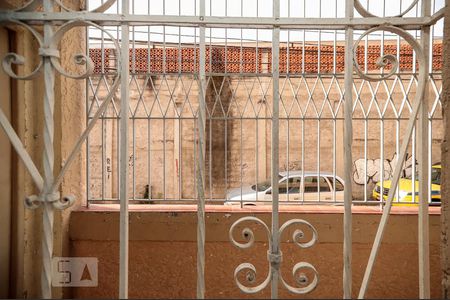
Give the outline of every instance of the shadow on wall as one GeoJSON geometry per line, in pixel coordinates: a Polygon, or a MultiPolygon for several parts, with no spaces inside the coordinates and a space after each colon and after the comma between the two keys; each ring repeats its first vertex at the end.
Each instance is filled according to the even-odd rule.
{"type": "Polygon", "coordinates": [[[230,86],[229,78],[225,76],[213,76],[209,78],[205,96],[207,108],[206,135],[206,155],[205,159],[206,171],[211,173],[211,177],[206,176],[206,193],[209,194],[209,187],[211,186],[215,194],[224,195],[226,187],[224,178],[228,176],[225,170],[230,168],[229,151],[227,145],[232,134],[233,129],[232,122],[227,122],[226,117],[231,103],[232,93],[230,86]],[[228,159],[225,158],[228,154],[228,159]]]}

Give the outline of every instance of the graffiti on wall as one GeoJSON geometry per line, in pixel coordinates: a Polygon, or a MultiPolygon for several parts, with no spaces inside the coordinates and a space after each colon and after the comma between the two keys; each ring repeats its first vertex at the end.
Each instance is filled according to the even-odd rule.
{"type": "MultiPolygon", "coordinates": [[[[372,183],[375,184],[381,180],[381,172],[383,169],[383,180],[388,180],[392,178],[395,166],[397,155],[395,152],[392,158],[381,161],[381,159],[368,159],[367,161],[363,158],[358,159],[354,162],[353,169],[353,179],[356,184],[361,185],[372,183]],[[367,174],[366,171],[366,162],[367,164],[367,174]]],[[[407,153],[403,166],[402,173],[402,177],[406,177],[412,175],[412,156],[407,153]]]]}

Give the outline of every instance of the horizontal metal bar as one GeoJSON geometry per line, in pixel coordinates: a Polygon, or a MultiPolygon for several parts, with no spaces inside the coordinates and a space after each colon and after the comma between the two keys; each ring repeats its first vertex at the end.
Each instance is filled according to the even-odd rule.
{"type": "MultiPolygon", "coordinates": [[[[344,77],[343,73],[319,73],[315,72],[307,73],[290,73],[280,72],[280,78],[332,78],[343,79],[344,77]]],[[[151,72],[153,73],[145,72],[130,72],[130,76],[143,77],[156,77],[157,80],[159,76],[163,77],[180,76],[187,76],[192,77],[194,74],[194,78],[188,78],[196,81],[198,73],[194,72],[189,73],[187,72],[151,72]]],[[[208,77],[220,76],[223,77],[229,77],[232,79],[237,79],[257,77],[272,77],[272,73],[257,73],[253,72],[251,73],[235,72],[221,73],[211,72],[207,72],[204,74],[208,77]]],[[[385,81],[392,81],[396,79],[396,77],[413,76],[417,75],[417,73],[411,72],[401,72],[395,73],[390,78],[386,78],[385,81]]],[[[91,74],[91,78],[99,78],[103,76],[110,77],[116,76],[114,74],[104,73],[91,74]]],[[[433,72],[435,73],[430,73],[430,77],[437,76],[442,76],[442,72],[433,72]]],[[[359,78],[355,78],[355,81],[365,81],[359,78]]],[[[353,74],[357,75],[355,71],[353,74]]]]}
{"type": "MultiPolygon", "coordinates": [[[[164,200],[159,198],[134,198],[136,199],[129,198],[129,201],[133,201],[138,202],[153,202],[150,204],[165,204],[184,203],[188,203],[192,202],[192,204],[196,205],[198,200],[190,198],[183,198],[179,199],[177,198],[164,200]]],[[[279,203],[285,205],[305,205],[312,204],[344,206],[344,200],[294,200],[296,201],[279,200],[279,203]]],[[[371,205],[378,206],[382,203],[380,201],[372,199],[365,200],[361,199],[361,200],[356,199],[352,201],[353,204],[366,205],[371,205]]],[[[91,203],[95,202],[99,204],[115,202],[119,203],[119,199],[115,198],[92,198],[88,199],[91,203]]],[[[212,203],[219,203],[223,204],[226,200],[223,198],[213,198],[209,199],[205,199],[205,204],[212,203]]],[[[412,202],[399,201],[395,201],[394,204],[400,204],[409,205],[412,207],[418,207],[418,202],[410,203],[412,202]]],[[[258,200],[257,203],[271,204],[271,200],[258,200]]],[[[241,200],[228,200],[227,202],[233,203],[240,204],[241,200]]],[[[256,202],[251,200],[247,202],[256,202]]],[[[432,202],[430,206],[434,206],[432,202]]],[[[129,204],[133,204],[132,202],[129,204]]]]}
{"type": "Polygon", "coordinates": [[[156,25],[161,24],[168,26],[196,26],[236,28],[245,27],[272,29],[274,25],[281,28],[300,29],[327,29],[344,30],[348,27],[365,30],[377,26],[382,23],[400,27],[409,30],[419,29],[423,26],[431,24],[439,19],[440,15],[436,15],[432,17],[412,17],[408,18],[400,17],[389,17],[381,18],[377,17],[361,18],[277,18],[261,17],[257,18],[253,17],[227,17],[207,16],[203,17],[193,16],[147,15],[133,15],[111,14],[80,12],[79,13],[67,12],[48,13],[40,12],[20,12],[2,11],[0,14],[0,22],[12,20],[20,21],[35,22],[40,24],[46,21],[52,21],[56,23],[71,21],[75,19],[82,21],[90,21],[105,26],[116,26],[124,24],[132,26],[156,25]]]}
{"type": "MultiPolygon", "coordinates": [[[[339,121],[344,120],[344,117],[285,117],[281,117],[278,119],[285,121],[313,120],[318,121],[339,121]]],[[[231,120],[251,120],[255,121],[262,120],[272,120],[272,117],[207,117],[207,120],[230,121],[231,120]]],[[[129,117],[130,120],[197,120],[197,118],[192,116],[193,117],[129,117]]],[[[366,118],[362,117],[353,117],[352,120],[355,121],[406,121],[409,119],[405,117],[400,118],[390,117],[381,118],[377,117],[370,117],[366,118]]],[[[99,120],[119,120],[119,117],[100,117],[99,120]]],[[[429,117],[429,121],[433,120],[434,121],[438,120],[442,120],[442,117],[430,118],[429,117]]],[[[93,119],[89,116],[89,120],[93,119]]]]}

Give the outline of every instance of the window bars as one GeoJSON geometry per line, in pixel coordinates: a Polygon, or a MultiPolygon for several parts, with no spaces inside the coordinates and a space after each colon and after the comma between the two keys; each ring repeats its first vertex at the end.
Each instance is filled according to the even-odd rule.
{"type": "MultiPolygon", "coordinates": [[[[199,71],[200,37],[199,28],[172,24],[164,26],[150,24],[130,26],[130,145],[129,149],[130,179],[130,199],[135,203],[194,203],[196,198],[196,149],[193,142],[197,137],[196,112],[199,106],[199,71]]],[[[272,115],[272,65],[271,30],[259,28],[263,13],[256,0],[255,24],[249,28],[223,28],[215,23],[205,29],[205,117],[205,198],[210,203],[236,202],[244,206],[248,198],[269,204],[271,199],[251,187],[268,179],[270,171],[270,130],[272,115]]],[[[297,196],[288,189],[279,200],[284,204],[343,203],[343,192],[339,193],[340,177],[344,177],[343,153],[344,89],[345,32],[338,25],[327,30],[297,29],[293,26],[280,29],[280,169],[288,177],[298,171],[304,178],[306,172],[315,173],[316,191],[306,192],[303,186],[297,196]],[[326,189],[319,188],[320,175],[325,175],[326,189]]],[[[353,82],[354,98],[352,113],[355,129],[353,137],[354,159],[351,164],[352,176],[344,181],[353,187],[352,195],[354,203],[379,204],[379,196],[388,192],[385,184],[376,184],[392,178],[407,120],[411,112],[411,100],[417,88],[418,65],[415,52],[401,37],[382,31],[369,34],[362,39],[355,51],[358,63],[364,71],[371,73],[377,70],[377,58],[386,52],[397,57],[399,64],[394,75],[379,82],[357,79],[353,82]]],[[[87,197],[89,204],[118,202],[118,123],[119,109],[112,103],[92,133],[88,151],[87,197]]],[[[101,103],[98,98],[110,89],[109,72],[115,69],[116,53],[110,48],[108,39],[101,32],[90,30],[90,55],[95,63],[95,71],[88,84],[87,115],[90,119],[101,103]]],[[[433,61],[430,77],[431,95],[429,117],[430,137],[428,143],[430,164],[439,162],[438,144],[442,130],[440,103],[442,53],[441,30],[438,25],[430,51],[433,61]]],[[[220,12],[231,20],[237,15],[248,21],[244,5],[236,11],[229,8],[228,0],[220,10],[212,3],[206,10],[206,18],[219,18],[213,14],[220,12]]],[[[417,179],[417,150],[413,142],[404,161],[402,176],[417,179]]],[[[306,23],[312,13],[311,3],[300,8],[291,0],[285,16],[306,23]]],[[[162,1],[141,8],[131,2],[131,17],[139,17],[144,13],[165,15],[162,1]]],[[[170,10],[170,20],[183,19],[182,13],[198,16],[198,7],[188,11],[180,4],[178,11],[170,10]]],[[[407,204],[417,201],[415,185],[410,185],[411,196],[396,194],[395,202],[407,204]]],[[[334,13],[328,16],[337,18],[346,17],[338,8],[341,3],[334,0],[334,13]]],[[[111,33],[120,38],[119,28],[108,27],[111,33]]],[[[410,9],[408,14],[418,15],[417,9],[410,9]]],[[[326,15],[318,8],[315,16],[326,15]]],[[[395,70],[389,64],[384,70],[395,70]]],[[[437,199],[429,195],[430,202],[437,199]]],[[[354,31],[358,38],[361,31],[354,31]]]]}
{"type": "Polygon", "coordinates": [[[198,205],[198,225],[197,298],[204,298],[205,201],[250,204],[256,201],[272,204],[272,223],[270,227],[259,219],[251,217],[240,218],[230,229],[230,240],[238,248],[247,248],[253,245],[253,230],[243,228],[244,242],[235,238],[234,232],[247,222],[261,225],[267,233],[269,270],[266,278],[257,288],[246,285],[254,282],[256,268],[248,263],[239,264],[234,274],[237,286],[245,293],[255,293],[271,284],[272,297],[277,298],[279,282],[293,293],[309,293],[318,283],[319,274],[312,264],[300,262],[292,269],[299,287],[289,286],[279,272],[282,260],[279,237],[288,226],[304,226],[312,232],[312,239],[306,242],[304,231],[294,230],[293,241],[302,248],[313,247],[318,235],[313,226],[303,220],[291,220],[279,226],[278,209],[280,203],[344,203],[344,298],[351,298],[351,204],[371,202],[370,193],[373,186],[381,198],[386,198],[382,217],[359,295],[364,298],[392,205],[405,202],[398,185],[402,176],[410,176],[413,183],[419,178],[419,194],[414,183],[411,188],[411,202],[419,201],[419,241],[420,297],[429,298],[428,233],[428,203],[433,201],[430,167],[437,160],[433,142],[443,128],[436,113],[440,110],[442,33],[443,1],[401,1],[397,12],[389,6],[351,0],[319,1],[312,4],[306,1],[255,0],[253,6],[243,1],[188,1],[152,0],[139,2],[126,0],[91,1],[88,5],[98,8],[81,12],[70,10],[61,0],[31,0],[19,9],[0,12],[0,22],[22,26],[38,40],[41,60],[35,70],[26,75],[14,73],[13,65],[23,63],[25,58],[12,52],[3,59],[3,69],[13,78],[30,80],[43,70],[45,87],[44,104],[44,139],[43,174],[38,170],[2,112],[0,122],[39,190],[39,195],[27,197],[25,204],[31,208],[44,207],[42,297],[51,298],[51,269],[54,208],[64,209],[76,200],[72,196],[60,197],[58,191],[61,180],[83,143],[87,141],[87,198],[89,203],[120,200],[120,298],[128,297],[128,202],[133,201],[145,203],[186,200],[195,200],[198,205]],[[64,76],[77,79],[87,78],[86,128],[57,177],[53,179],[53,120],[55,71],[64,76]],[[59,61],[58,47],[63,36],[69,30],[79,26],[86,27],[89,53],[74,56],[74,62],[86,67],[81,74],[72,74],[65,71],[59,61]],[[312,282],[303,274],[305,269],[312,271],[312,282]],[[259,194],[264,185],[261,181],[270,177],[269,185],[259,194]],[[34,29],[35,24],[43,25],[43,34],[34,29]],[[245,284],[238,279],[243,272],[247,275],[245,284]],[[384,183],[385,179],[392,179],[388,188],[384,183]]]}

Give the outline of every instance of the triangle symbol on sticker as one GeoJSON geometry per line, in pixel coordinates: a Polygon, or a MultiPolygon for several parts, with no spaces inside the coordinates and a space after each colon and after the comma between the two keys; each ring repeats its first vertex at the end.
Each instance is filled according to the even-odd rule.
{"type": "Polygon", "coordinates": [[[86,264],[85,264],[80,280],[81,281],[87,280],[92,281],[91,275],[89,271],[88,265],[86,264]]]}

